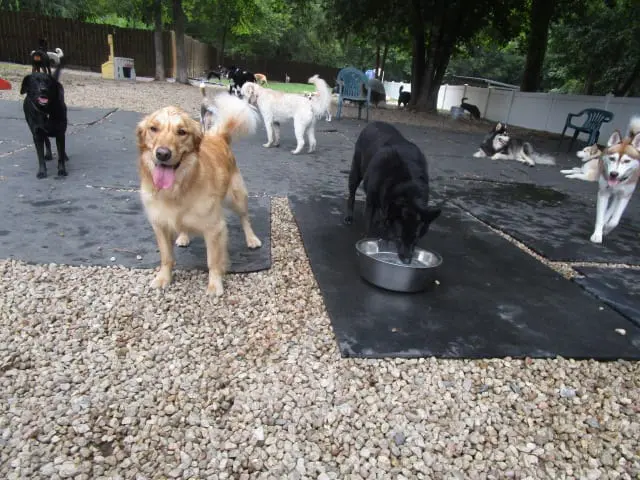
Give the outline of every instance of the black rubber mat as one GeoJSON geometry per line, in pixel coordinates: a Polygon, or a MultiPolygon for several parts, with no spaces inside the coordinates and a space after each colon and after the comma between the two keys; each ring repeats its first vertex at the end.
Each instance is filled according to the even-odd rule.
{"type": "MultiPolygon", "coordinates": [[[[4,200],[0,204],[0,216],[3,220],[0,230],[0,258],[12,258],[31,263],[55,263],[69,265],[119,265],[138,268],[156,268],[160,264],[155,236],[143,210],[138,193],[134,192],[120,192],[90,188],[70,188],[67,184],[47,194],[29,193],[8,195],[4,185],[0,182],[0,194],[4,200]]],[[[232,213],[227,213],[229,236],[230,272],[250,272],[269,269],[271,265],[270,222],[270,199],[266,197],[251,197],[248,203],[254,231],[263,243],[261,248],[253,250],[247,248],[238,217],[232,213]]],[[[194,237],[189,248],[175,247],[177,269],[207,269],[206,251],[202,237],[194,237]]]]}
{"type": "Polygon", "coordinates": [[[389,292],[366,283],[360,276],[356,264],[355,243],[362,235],[362,203],[356,203],[356,221],[351,227],[342,224],[345,200],[319,197],[307,199],[291,197],[291,205],[314,273],[322,293],[342,355],[346,357],[424,357],[433,356],[451,358],[530,357],[564,357],[606,359],[640,359],[640,328],[598,301],[574,283],[565,279],[454,206],[447,206],[421,244],[441,254],[445,260],[438,275],[439,283],[427,292],[411,294],[389,292]],[[621,327],[628,331],[624,338],[614,331],[621,327]]]}
{"type": "Polygon", "coordinates": [[[621,268],[578,267],[576,268],[584,277],[575,279],[575,281],[590,293],[616,310],[625,316],[640,327],[640,270],[621,268]]]}
{"type": "Polygon", "coordinates": [[[555,261],[604,262],[640,264],[640,258],[636,246],[640,236],[640,215],[636,214],[637,198],[632,200],[618,227],[605,238],[602,244],[594,244],[589,240],[594,228],[596,208],[596,187],[590,197],[565,193],[552,188],[523,183],[494,183],[482,181],[458,181],[447,185],[442,195],[470,212],[484,222],[512,236],[547,258],[555,261]]]}

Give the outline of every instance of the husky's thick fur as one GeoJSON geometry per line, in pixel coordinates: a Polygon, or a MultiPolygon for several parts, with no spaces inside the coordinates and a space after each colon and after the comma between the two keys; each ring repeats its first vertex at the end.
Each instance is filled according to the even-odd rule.
{"type": "Polygon", "coordinates": [[[473,156],[478,158],[489,157],[494,160],[515,160],[533,167],[537,164],[546,165],[555,165],[555,160],[553,157],[535,152],[531,144],[520,139],[511,137],[506,130],[506,126],[499,122],[489,133],[482,142],[478,150],[473,156]]]}
{"type": "Polygon", "coordinates": [[[590,239],[594,243],[602,243],[603,236],[609,234],[618,224],[636,188],[640,174],[640,114],[631,118],[628,135],[623,139],[618,130],[614,131],[608,140],[606,147],[600,158],[598,172],[598,189],[596,218],[594,231],[590,239]]]}

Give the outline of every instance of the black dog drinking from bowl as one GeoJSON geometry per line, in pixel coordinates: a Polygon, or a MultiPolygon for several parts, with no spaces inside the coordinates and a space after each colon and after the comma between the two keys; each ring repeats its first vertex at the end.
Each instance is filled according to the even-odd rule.
{"type": "Polygon", "coordinates": [[[427,232],[430,225],[441,213],[441,208],[428,206],[429,194],[429,182],[427,162],[421,150],[413,143],[404,138],[396,128],[388,123],[376,121],[369,124],[364,128],[357,139],[349,177],[349,195],[345,223],[352,224],[356,190],[362,181],[366,198],[365,216],[367,236],[371,235],[376,220],[381,229],[382,238],[395,242],[400,260],[407,265],[411,262],[416,244],[427,232]]]}

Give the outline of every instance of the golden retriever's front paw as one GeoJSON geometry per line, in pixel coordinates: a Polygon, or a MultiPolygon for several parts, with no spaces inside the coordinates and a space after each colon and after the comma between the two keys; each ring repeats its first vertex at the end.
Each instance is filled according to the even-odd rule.
{"type": "Polygon", "coordinates": [[[248,248],[253,249],[254,249],[258,248],[262,246],[262,243],[258,237],[254,234],[247,238],[247,244],[248,248]]]}
{"type": "Polygon", "coordinates": [[[222,279],[218,276],[212,278],[210,276],[207,290],[207,295],[213,295],[220,298],[224,292],[222,283],[222,279]]]}
{"type": "Polygon", "coordinates": [[[171,276],[170,274],[168,275],[162,272],[158,273],[154,279],[151,284],[151,287],[157,289],[163,289],[168,286],[171,282],[171,276]]]}
{"type": "Polygon", "coordinates": [[[183,247],[187,247],[190,243],[190,239],[187,233],[181,233],[178,237],[175,242],[176,246],[183,247]]]}

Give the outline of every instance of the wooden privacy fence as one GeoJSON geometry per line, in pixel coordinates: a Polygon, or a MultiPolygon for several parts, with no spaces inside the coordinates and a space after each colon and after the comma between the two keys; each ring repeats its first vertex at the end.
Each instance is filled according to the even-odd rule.
{"type": "MultiPolygon", "coordinates": [[[[64,53],[65,65],[71,68],[77,68],[100,72],[102,63],[107,61],[109,53],[107,34],[113,34],[115,56],[133,58],[135,62],[136,74],[140,76],[155,76],[155,57],[152,31],[123,28],[106,25],[85,23],[63,18],[42,16],[27,12],[18,12],[0,11],[0,60],[30,65],[30,52],[37,47],[39,38],[46,38],[50,50],[60,47],[64,53]]],[[[171,68],[171,34],[167,31],[164,35],[165,53],[164,57],[168,75],[171,68]]]]}
{"type": "MultiPolygon", "coordinates": [[[[12,12],[1,10],[0,15],[0,61],[4,61],[22,64],[30,64],[30,52],[37,47],[39,38],[46,38],[49,49],[61,48],[64,53],[65,66],[99,72],[102,64],[107,61],[109,53],[107,34],[113,34],[115,56],[135,59],[136,76],[155,77],[154,31],[124,28],[107,25],[86,23],[64,18],[42,16],[28,12],[12,12]]],[[[339,69],[307,63],[265,58],[248,58],[237,56],[225,56],[223,62],[225,66],[237,65],[254,72],[266,74],[270,80],[283,82],[287,73],[293,82],[306,83],[309,77],[317,73],[333,87],[339,69]]],[[[185,50],[187,58],[187,73],[189,77],[199,77],[209,70],[216,67],[217,49],[185,35],[185,50]]],[[[173,31],[163,32],[163,52],[166,77],[176,77],[176,58],[175,35],[173,31]]]]}

